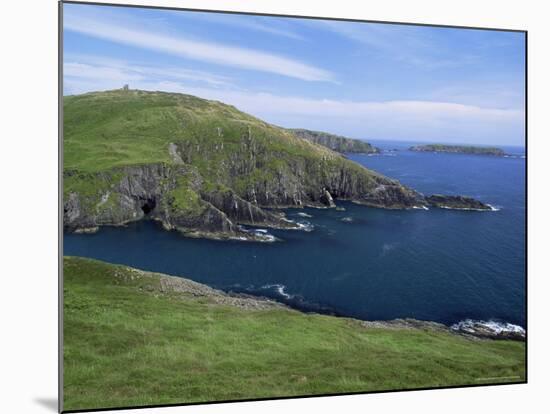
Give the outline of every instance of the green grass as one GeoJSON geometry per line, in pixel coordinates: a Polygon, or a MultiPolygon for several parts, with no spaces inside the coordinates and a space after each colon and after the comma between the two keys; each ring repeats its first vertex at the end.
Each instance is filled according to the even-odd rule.
{"type": "MultiPolygon", "coordinates": [[[[174,164],[168,149],[171,142],[177,144],[186,164],[194,169],[202,178],[205,186],[210,185],[236,189],[242,196],[259,181],[271,181],[281,173],[288,174],[291,164],[296,163],[329,163],[331,168],[340,168],[345,160],[324,148],[295,137],[292,132],[266,123],[231,106],[215,101],[210,101],[183,94],[156,92],[114,90],[103,92],[95,92],[64,97],[64,195],[66,200],[71,192],[78,194],[84,199],[84,209],[88,210],[98,204],[100,199],[123,175],[124,167],[148,164],[174,164]]],[[[185,211],[201,206],[192,194],[197,190],[178,182],[179,189],[174,195],[177,203],[185,211]]],[[[193,210],[193,215],[201,212],[193,210]]]]}
{"type": "Polygon", "coordinates": [[[289,191],[295,187],[314,193],[329,185],[337,185],[339,179],[352,183],[360,183],[358,192],[367,192],[377,187],[382,176],[359,165],[322,146],[297,137],[292,131],[272,125],[225,104],[182,94],[133,90],[113,90],[64,97],[64,199],[68,200],[71,193],[78,195],[84,216],[93,216],[103,197],[124,178],[126,167],[160,164],[168,167],[183,163],[193,170],[202,187],[188,185],[189,181],[179,180],[173,195],[176,209],[194,216],[201,215],[203,204],[199,200],[201,193],[212,187],[220,187],[233,190],[241,197],[248,199],[251,192],[274,188],[273,183],[284,182],[289,191]],[[173,160],[169,150],[170,144],[176,145],[181,160],[173,160]]]}
{"type": "Polygon", "coordinates": [[[502,376],[502,382],[523,380],[525,375],[524,343],[508,341],[474,340],[447,333],[415,330],[365,329],[353,320],[280,309],[254,311],[216,304],[205,298],[160,292],[158,277],[144,277],[126,267],[81,258],[65,257],[64,265],[64,410],[135,405],[146,405],[334,393],[357,392],[498,382],[502,376]]]}
{"type": "MultiPolygon", "coordinates": [[[[158,92],[112,90],[64,97],[64,168],[90,172],[102,171],[121,166],[149,163],[171,162],[168,151],[168,143],[183,142],[195,155],[189,163],[197,166],[203,176],[208,177],[216,173],[209,166],[219,167],[219,162],[242,150],[243,137],[253,136],[253,147],[288,157],[323,155],[328,156],[330,152],[297,138],[289,131],[270,125],[231,106],[215,101],[209,101],[188,95],[158,92]]],[[[247,154],[251,148],[246,148],[247,154]]]]}
{"type": "Polygon", "coordinates": [[[169,194],[172,199],[172,205],[175,210],[183,215],[189,216],[198,215],[202,213],[206,207],[204,203],[196,192],[190,188],[187,177],[183,176],[177,177],[177,186],[169,194]]]}

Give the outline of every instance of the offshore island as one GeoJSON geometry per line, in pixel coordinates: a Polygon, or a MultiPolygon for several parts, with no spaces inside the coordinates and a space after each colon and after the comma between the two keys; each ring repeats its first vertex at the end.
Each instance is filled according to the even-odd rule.
{"type": "Polygon", "coordinates": [[[426,145],[419,145],[413,146],[409,148],[410,151],[421,152],[438,152],[462,154],[479,155],[493,156],[497,156],[501,157],[507,155],[502,149],[495,147],[472,146],[468,145],[457,145],[435,144],[428,144],[426,145]]]}

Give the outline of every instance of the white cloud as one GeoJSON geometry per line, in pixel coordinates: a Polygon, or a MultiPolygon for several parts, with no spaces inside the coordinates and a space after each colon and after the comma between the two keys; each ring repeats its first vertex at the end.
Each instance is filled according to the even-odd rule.
{"type": "Polygon", "coordinates": [[[444,46],[438,45],[435,38],[430,37],[426,28],[415,26],[408,26],[391,24],[369,23],[355,23],[320,20],[308,22],[320,28],[328,30],[353,41],[364,45],[373,50],[380,51],[395,60],[413,66],[431,70],[459,66],[476,62],[479,58],[473,54],[459,54],[455,49],[449,54],[444,46]]]}
{"type": "Polygon", "coordinates": [[[84,63],[74,62],[69,62],[63,64],[63,70],[64,76],[88,79],[97,79],[112,80],[125,83],[132,81],[145,79],[145,77],[137,73],[132,73],[122,68],[104,66],[92,65],[84,63]]]}
{"type": "Polygon", "coordinates": [[[64,75],[69,78],[83,78],[99,80],[109,80],[116,81],[120,84],[127,83],[138,80],[154,79],[165,80],[181,80],[194,82],[205,83],[211,86],[219,87],[231,85],[231,79],[227,77],[207,72],[178,67],[155,67],[132,62],[133,63],[125,62],[121,60],[111,59],[89,55],[69,55],[64,64],[64,75]]]}
{"type": "MultiPolygon", "coordinates": [[[[259,117],[267,121],[287,127],[306,127],[361,138],[397,139],[423,141],[490,143],[521,143],[523,139],[524,111],[517,109],[504,109],[438,101],[405,100],[387,101],[351,101],[276,95],[271,93],[254,92],[224,87],[216,88],[195,86],[175,80],[136,79],[130,86],[137,89],[179,92],[189,94],[234,105],[241,110],[259,117]]],[[[121,88],[121,83],[117,76],[107,79],[94,76],[94,71],[88,70],[80,77],[68,76],[65,82],[66,93],[80,93],[88,91],[121,88]]],[[[96,73],[106,73],[105,69],[96,73]]]]}
{"type": "MultiPolygon", "coordinates": [[[[199,13],[193,15],[193,18],[217,24],[235,27],[242,29],[247,29],[259,32],[267,33],[272,35],[284,37],[296,40],[305,40],[305,38],[291,29],[287,21],[283,21],[279,18],[254,16],[248,15],[231,15],[215,13],[199,13]]],[[[181,17],[188,16],[180,11],[176,11],[172,14],[177,17],[181,17]]]]}
{"type": "Polygon", "coordinates": [[[334,81],[333,75],[325,70],[291,58],[262,51],[204,41],[190,39],[180,36],[163,34],[140,28],[132,27],[121,21],[108,21],[108,19],[92,19],[68,12],[64,15],[64,29],[106,40],[132,46],[206,62],[272,73],[308,81],[334,81]]]}

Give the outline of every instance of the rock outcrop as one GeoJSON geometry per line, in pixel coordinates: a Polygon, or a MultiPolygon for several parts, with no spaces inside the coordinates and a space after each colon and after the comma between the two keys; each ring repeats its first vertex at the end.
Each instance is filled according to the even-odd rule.
{"type": "Polygon", "coordinates": [[[369,143],[361,140],[349,138],[337,135],[319,131],[315,131],[304,129],[290,129],[296,136],[326,147],[334,151],[341,153],[356,153],[375,154],[380,153],[380,149],[375,147],[369,143]]]}
{"type": "Polygon", "coordinates": [[[510,323],[491,321],[479,321],[468,319],[455,324],[450,327],[451,331],[480,338],[497,339],[507,339],[525,341],[526,339],[526,332],[524,328],[510,323]]]}
{"type": "Polygon", "coordinates": [[[488,211],[494,210],[492,206],[483,203],[473,198],[464,196],[433,195],[425,197],[426,202],[431,206],[441,208],[459,210],[488,211]]]}
{"type": "Polygon", "coordinates": [[[464,320],[450,326],[435,322],[418,320],[410,318],[404,319],[397,319],[386,321],[360,321],[361,325],[369,329],[419,329],[427,331],[446,332],[463,335],[474,339],[478,338],[481,339],[508,340],[525,341],[526,337],[526,333],[525,329],[517,325],[503,322],[464,320]]]}

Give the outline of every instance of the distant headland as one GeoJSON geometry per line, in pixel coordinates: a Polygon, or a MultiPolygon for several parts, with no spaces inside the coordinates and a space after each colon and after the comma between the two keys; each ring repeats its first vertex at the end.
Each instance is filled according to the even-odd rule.
{"type": "Polygon", "coordinates": [[[466,154],[477,155],[500,156],[505,156],[506,154],[502,149],[495,147],[482,147],[478,146],[458,145],[432,144],[428,144],[426,145],[421,145],[413,146],[409,148],[410,151],[423,152],[438,152],[453,153],[466,154]]]}

